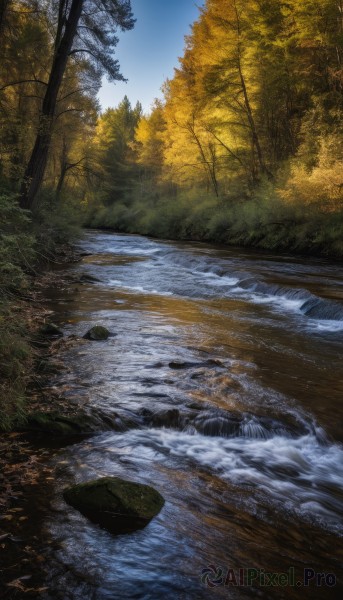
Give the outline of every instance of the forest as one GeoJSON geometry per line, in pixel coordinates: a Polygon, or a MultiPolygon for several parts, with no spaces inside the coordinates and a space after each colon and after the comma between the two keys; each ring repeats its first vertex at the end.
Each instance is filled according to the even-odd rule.
{"type": "Polygon", "coordinates": [[[342,256],[342,67],[343,15],[341,3],[333,0],[255,1],[209,0],[194,24],[173,79],[164,83],[164,101],[157,100],[149,115],[139,115],[138,108],[132,109],[126,99],[115,109],[108,111],[99,118],[94,142],[98,153],[97,163],[103,168],[102,189],[95,194],[89,191],[89,224],[165,237],[207,240],[272,249],[342,256]]]}
{"type": "MultiPolygon", "coordinates": [[[[0,0],[0,99],[1,305],[2,351],[6,356],[8,334],[14,344],[15,336],[6,316],[17,293],[24,294],[28,276],[40,268],[36,265],[52,258],[57,247],[71,239],[81,226],[112,229],[171,239],[189,239],[340,258],[343,254],[343,120],[343,2],[339,0],[207,0],[185,41],[185,49],[172,78],[163,83],[163,99],[156,99],[148,114],[144,114],[140,103],[133,107],[126,96],[117,106],[102,112],[97,97],[103,75],[114,81],[125,79],[114,53],[119,31],[133,29],[135,21],[129,1],[85,0],[0,0]]],[[[18,332],[18,360],[5,361],[8,379],[21,382],[19,374],[27,349],[18,332]]]]}
{"type": "Polygon", "coordinates": [[[104,3],[104,14],[87,11],[93,2],[76,2],[73,17],[73,3],[6,0],[1,2],[0,41],[2,58],[0,72],[1,82],[0,183],[5,213],[9,196],[12,211],[18,198],[20,207],[59,220],[64,212],[67,222],[175,238],[206,239],[227,243],[341,256],[343,179],[342,164],[342,98],[343,8],[340,0],[248,0],[207,0],[185,41],[185,49],[173,78],[163,83],[163,100],[156,100],[149,114],[144,114],[139,103],[133,108],[126,96],[118,106],[101,112],[96,96],[105,72],[112,80],[125,78],[112,52],[117,42],[115,31],[133,28],[134,24],[129,2],[104,3]]]}

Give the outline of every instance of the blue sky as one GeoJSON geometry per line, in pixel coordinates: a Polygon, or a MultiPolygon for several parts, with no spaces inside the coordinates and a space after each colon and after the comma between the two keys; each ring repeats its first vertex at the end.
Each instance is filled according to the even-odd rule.
{"type": "Polygon", "coordinates": [[[190,25],[200,16],[198,7],[203,5],[204,0],[131,0],[132,10],[137,21],[134,30],[120,34],[120,40],[116,50],[116,58],[120,61],[122,75],[129,80],[126,84],[122,82],[110,83],[105,79],[98,97],[103,109],[116,106],[126,94],[134,106],[138,99],[142,103],[144,111],[148,112],[154,99],[162,96],[160,89],[165,79],[173,77],[173,69],[178,66],[178,57],[183,55],[184,43],[184,36],[190,33],[190,25]]]}

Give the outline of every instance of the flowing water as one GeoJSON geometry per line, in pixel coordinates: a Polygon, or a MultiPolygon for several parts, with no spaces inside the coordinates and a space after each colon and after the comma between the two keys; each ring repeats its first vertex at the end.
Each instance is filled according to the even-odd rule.
{"type": "Polygon", "coordinates": [[[107,342],[82,342],[65,353],[70,372],[57,376],[52,383],[84,409],[103,416],[109,426],[107,431],[61,450],[55,459],[56,489],[53,511],[44,526],[51,543],[48,550],[50,569],[47,597],[68,600],[213,598],[342,598],[343,478],[343,361],[343,274],[341,266],[321,260],[283,257],[192,243],[159,242],[136,236],[89,232],[82,243],[83,263],[68,269],[70,280],[82,277],[82,285],[74,283],[51,294],[50,306],[67,334],[83,335],[94,323],[106,326],[114,334],[107,342]],[[144,529],[129,535],[114,536],[93,524],[63,502],[61,491],[67,485],[106,475],[118,476],[153,485],[167,500],[160,514],[144,529]],[[245,577],[238,581],[239,570],[251,568],[269,573],[288,573],[288,580],[273,586],[275,580],[252,575],[251,586],[245,577]],[[305,569],[309,585],[303,586],[305,569]]]}

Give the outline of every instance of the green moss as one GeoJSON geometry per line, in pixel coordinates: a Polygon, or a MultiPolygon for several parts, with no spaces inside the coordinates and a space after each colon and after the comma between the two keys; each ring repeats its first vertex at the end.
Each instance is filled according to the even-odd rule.
{"type": "Polygon", "coordinates": [[[102,341],[107,340],[110,335],[110,333],[106,328],[102,326],[97,325],[93,327],[85,334],[84,339],[86,339],[94,341],[102,341]]]}
{"type": "Polygon", "coordinates": [[[66,502],[94,521],[116,533],[130,532],[145,526],[151,519],[159,513],[164,504],[164,499],[156,490],[149,486],[113,477],[107,477],[74,486],[64,491],[63,495],[66,502]]]}
{"type": "Polygon", "coordinates": [[[57,436],[72,436],[94,432],[96,428],[91,418],[83,414],[78,414],[71,417],[67,416],[64,416],[57,412],[36,412],[28,415],[24,426],[22,427],[27,431],[34,431],[39,433],[56,435],[57,436]]]}

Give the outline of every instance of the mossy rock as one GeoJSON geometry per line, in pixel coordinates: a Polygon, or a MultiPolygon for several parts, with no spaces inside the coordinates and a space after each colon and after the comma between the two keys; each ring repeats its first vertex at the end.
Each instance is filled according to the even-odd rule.
{"type": "Polygon", "coordinates": [[[39,332],[41,335],[52,336],[63,336],[63,333],[56,324],[52,323],[46,323],[40,328],[39,332]]]}
{"type": "Polygon", "coordinates": [[[48,434],[60,436],[72,436],[89,433],[93,433],[97,429],[92,422],[92,418],[84,414],[78,414],[71,417],[64,416],[57,412],[36,412],[28,415],[26,424],[23,429],[26,431],[33,431],[45,434],[48,434]]]}
{"type": "Polygon", "coordinates": [[[66,502],[75,508],[92,521],[116,534],[128,533],[145,527],[160,511],[164,505],[164,498],[153,488],[146,485],[125,480],[115,477],[107,477],[70,487],[63,492],[63,496],[66,502]]]}
{"type": "Polygon", "coordinates": [[[107,340],[110,335],[110,333],[106,328],[102,326],[97,325],[93,327],[84,335],[84,339],[86,339],[94,341],[102,341],[107,340]]]}

